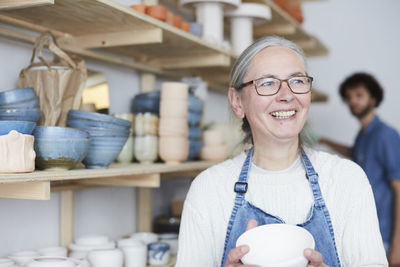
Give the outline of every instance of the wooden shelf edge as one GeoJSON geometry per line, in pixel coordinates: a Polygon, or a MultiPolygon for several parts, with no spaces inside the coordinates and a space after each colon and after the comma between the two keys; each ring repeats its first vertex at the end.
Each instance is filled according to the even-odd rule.
{"type": "Polygon", "coordinates": [[[0,10],[6,10],[20,8],[25,8],[44,5],[54,4],[54,0],[17,0],[19,1],[11,0],[4,0],[0,2],[0,10]]]}

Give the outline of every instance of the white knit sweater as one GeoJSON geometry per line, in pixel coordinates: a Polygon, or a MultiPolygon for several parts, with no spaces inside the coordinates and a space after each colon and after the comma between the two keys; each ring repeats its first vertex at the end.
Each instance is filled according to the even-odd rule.
{"type": "MultiPolygon", "coordinates": [[[[306,152],[319,176],[319,183],[322,194],[331,216],[339,258],[343,266],[355,267],[360,266],[388,266],[379,230],[374,200],[370,185],[363,170],[353,162],[324,152],[306,149],[306,152]]],[[[236,157],[214,166],[204,171],[193,181],[185,201],[180,229],[177,267],[205,267],[220,266],[224,245],[227,226],[234,203],[235,194],[233,190],[234,184],[238,179],[241,168],[246,156],[242,153],[236,157]]],[[[252,164],[248,180],[248,190],[246,194],[246,200],[268,213],[279,217],[289,224],[298,224],[304,222],[313,203],[313,196],[301,162],[300,157],[287,169],[282,171],[266,171],[252,164]]]]}

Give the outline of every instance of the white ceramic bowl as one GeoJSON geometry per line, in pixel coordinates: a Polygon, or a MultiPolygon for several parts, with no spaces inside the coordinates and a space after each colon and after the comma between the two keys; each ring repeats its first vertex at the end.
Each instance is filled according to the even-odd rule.
{"type": "Polygon", "coordinates": [[[64,257],[38,257],[29,262],[26,266],[27,267],[77,267],[76,263],[64,257]]]}
{"type": "Polygon", "coordinates": [[[38,253],[43,256],[52,257],[67,257],[67,248],[63,247],[47,247],[43,248],[37,249],[38,253]]]}
{"type": "Polygon", "coordinates": [[[21,251],[10,254],[10,255],[7,256],[14,261],[19,265],[24,266],[34,258],[39,257],[40,255],[38,252],[34,251],[27,250],[25,251],[21,251]]]}
{"type": "Polygon", "coordinates": [[[297,226],[286,224],[270,224],[259,226],[243,233],[238,239],[235,246],[248,245],[250,249],[248,253],[241,259],[244,264],[250,264],[259,265],[263,267],[306,267],[308,262],[304,255],[304,250],[311,247],[313,250],[315,245],[313,236],[305,229],[297,226]]]}

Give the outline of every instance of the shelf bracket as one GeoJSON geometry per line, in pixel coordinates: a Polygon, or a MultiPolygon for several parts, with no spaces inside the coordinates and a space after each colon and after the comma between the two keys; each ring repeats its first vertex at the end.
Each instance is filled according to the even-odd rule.
{"type": "Polygon", "coordinates": [[[140,175],[136,175],[121,177],[100,178],[92,179],[85,179],[79,180],[79,184],[91,185],[104,186],[114,186],[137,187],[141,187],[156,188],[160,186],[160,174],[144,174],[140,175]]]}
{"type": "Polygon", "coordinates": [[[73,242],[74,236],[74,191],[70,190],[66,191],[61,192],[60,220],[61,223],[60,228],[60,245],[64,247],[66,247],[71,243],[73,242]]]}
{"type": "Polygon", "coordinates": [[[45,181],[43,182],[39,181],[37,182],[30,182],[14,183],[0,184],[0,198],[11,198],[20,199],[41,200],[50,200],[50,181],[45,181]]]}
{"type": "Polygon", "coordinates": [[[19,1],[11,0],[4,0],[0,2],[0,10],[13,9],[20,8],[24,8],[37,6],[50,4],[54,4],[54,0],[17,0],[19,1]]]}
{"type": "Polygon", "coordinates": [[[198,55],[182,56],[171,58],[166,58],[158,59],[151,62],[158,65],[164,69],[177,69],[181,68],[202,67],[209,67],[222,66],[226,67],[230,66],[231,62],[231,57],[227,55],[222,54],[218,54],[198,55]]]}
{"type": "Polygon", "coordinates": [[[130,31],[120,32],[106,33],[96,34],[81,36],[70,36],[62,37],[57,40],[60,45],[80,47],[81,48],[99,48],[121,46],[132,45],[147,44],[162,43],[163,37],[162,30],[159,28],[154,28],[152,29],[138,29],[130,31]]]}

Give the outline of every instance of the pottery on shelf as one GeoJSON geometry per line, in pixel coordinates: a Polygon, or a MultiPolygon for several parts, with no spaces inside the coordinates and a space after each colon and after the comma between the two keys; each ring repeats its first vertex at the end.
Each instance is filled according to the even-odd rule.
{"type": "Polygon", "coordinates": [[[189,142],[187,137],[174,136],[160,136],[159,145],[159,153],[160,157],[165,163],[170,164],[179,164],[187,160],[189,152],[189,142]]]}
{"type": "Polygon", "coordinates": [[[146,9],[146,14],[155,18],[162,21],[166,21],[167,13],[167,8],[163,6],[159,5],[148,5],[146,9]]]}
{"type": "Polygon", "coordinates": [[[148,6],[141,4],[137,5],[130,5],[130,9],[131,8],[141,13],[145,14],[146,12],[146,7],[148,6]]]}
{"type": "Polygon", "coordinates": [[[244,51],[247,47],[253,43],[253,24],[257,25],[270,20],[272,16],[270,7],[266,6],[265,4],[251,3],[241,3],[237,9],[233,10],[229,10],[225,11],[225,16],[230,18],[231,22],[231,42],[233,50],[235,53],[239,54],[244,51]]]}
{"type": "Polygon", "coordinates": [[[162,100],[171,99],[179,99],[187,101],[188,97],[188,84],[180,82],[163,82],[161,85],[161,98],[162,100]]]}
{"type": "Polygon", "coordinates": [[[34,137],[30,135],[21,134],[14,130],[5,135],[0,136],[0,173],[16,173],[33,172],[35,168],[35,160],[36,154],[34,150],[34,137]]]}
{"type": "Polygon", "coordinates": [[[158,156],[158,136],[150,135],[146,135],[142,136],[137,136],[135,137],[134,146],[134,150],[135,158],[141,163],[151,163],[157,160],[158,156]]]}
{"type": "Polygon", "coordinates": [[[183,137],[187,138],[189,133],[189,128],[186,119],[182,118],[167,117],[163,117],[160,119],[159,128],[159,136],[168,136],[183,137]]]}
{"type": "Polygon", "coordinates": [[[160,103],[160,117],[168,117],[181,118],[186,119],[188,111],[188,105],[186,100],[180,99],[165,99],[163,98],[160,103]]]}
{"type": "Polygon", "coordinates": [[[238,7],[241,1],[239,0],[180,0],[180,4],[184,6],[193,6],[196,10],[196,22],[203,25],[203,38],[207,40],[218,44],[222,44],[223,40],[224,31],[223,18],[223,9],[230,9],[238,7]]]}
{"type": "Polygon", "coordinates": [[[140,113],[136,115],[135,126],[135,131],[134,131],[136,136],[152,135],[156,135],[158,134],[158,130],[159,118],[157,115],[147,112],[145,113],[140,113]]]}

